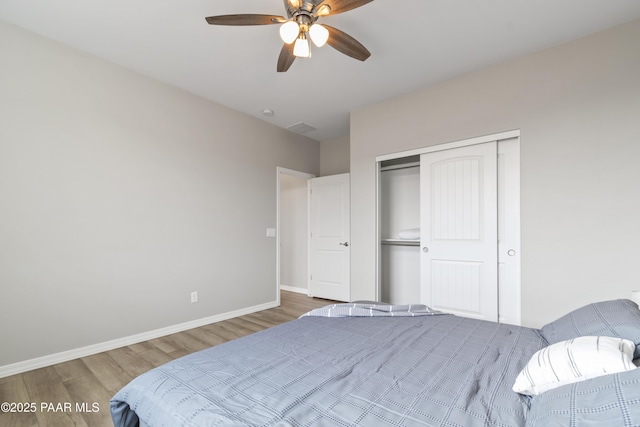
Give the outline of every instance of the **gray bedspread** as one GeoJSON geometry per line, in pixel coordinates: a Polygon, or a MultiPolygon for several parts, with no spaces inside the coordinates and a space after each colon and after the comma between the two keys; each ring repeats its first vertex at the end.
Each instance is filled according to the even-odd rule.
{"type": "Polygon", "coordinates": [[[184,357],[157,368],[137,378],[115,395],[110,406],[115,426],[136,426],[139,418],[152,426],[382,426],[523,426],[530,399],[511,391],[515,378],[532,354],[547,344],[537,330],[475,320],[449,315],[430,315],[411,317],[358,317],[338,318],[306,317],[184,357]]]}

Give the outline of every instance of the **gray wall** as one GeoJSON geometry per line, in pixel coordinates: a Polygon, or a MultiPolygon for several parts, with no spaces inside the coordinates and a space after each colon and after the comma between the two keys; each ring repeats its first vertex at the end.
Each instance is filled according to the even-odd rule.
{"type": "Polygon", "coordinates": [[[320,176],[326,176],[345,173],[348,173],[350,168],[350,148],[349,137],[346,136],[321,142],[320,147],[320,176]]]}
{"type": "Polygon", "coordinates": [[[265,229],[276,225],[276,166],[319,174],[319,147],[318,143],[17,28],[0,22],[0,55],[2,59],[0,86],[0,337],[0,366],[149,331],[218,314],[277,301],[275,239],[265,237],[265,229]],[[199,291],[199,303],[190,304],[190,291],[199,291]]]}
{"type": "Polygon", "coordinates": [[[280,243],[280,285],[287,287],[290,291],[296,288],[300,292],[307,292],[309,276],[308,271],[308,195],[307,178],[299,176],[282,173],[280,177],[280,227],[279,231],[280,243]]]}
{"type": "Polygon", "coordinates": [[[640,20],[508,62],[477,71],[412,94],[364,108],[351,114],[352,252],[352,299],[372,299],[375,291],[375,156],[516,129],[521,129],[522,288],[522,311],[524,325],[539,326],[576,307],[598,300],[629,297],[631,289],[640,289],[637,266],[640,255],[640,45],[640,20]]]}

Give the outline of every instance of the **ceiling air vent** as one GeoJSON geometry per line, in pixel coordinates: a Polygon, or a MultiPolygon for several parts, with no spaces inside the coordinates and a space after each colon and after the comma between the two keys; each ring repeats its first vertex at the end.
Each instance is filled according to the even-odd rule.
{"type": "Polygon", "coordinates": [[[314,127],[302,122],[299,123],[295,124],[287,127],[287,129],[293,132],[301,134],[304,134],[317,129],[314,127]]]}

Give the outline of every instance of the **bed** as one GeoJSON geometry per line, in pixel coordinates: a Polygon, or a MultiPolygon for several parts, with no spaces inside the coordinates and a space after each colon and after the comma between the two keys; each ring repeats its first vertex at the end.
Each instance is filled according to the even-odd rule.
{"type": "Polygon", "coordinates": [[[338,304],[315,310],[296,320],[174,360],[136,378],[113,397],[110,409],[115,427],[141,426],[444,426],[640,426],[640,372],[631,361],[640,357],[640,310],[631,300],[614,300],[591,304],[576,310],[539,329],[480,321],[434,311],[422,305],[396,306],[373,303],[338,304]]]}

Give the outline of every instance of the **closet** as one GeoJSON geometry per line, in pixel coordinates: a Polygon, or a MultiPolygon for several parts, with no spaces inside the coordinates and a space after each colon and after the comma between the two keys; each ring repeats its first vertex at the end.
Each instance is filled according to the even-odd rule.
{"type": "Polygon", "coordinates": [[[500,134],[378,157],[378,300],[395,304],[420,302],[437,309],[468,317],[515,324],[520,324],[519,166],[519,131],[500,134]]]}
{"type": "Polygon", "coordinates": [[[420,241],[419,236],[412,235],[420,226],[420,156],[409,156],[380,162],[379,197],[381,201],[379,218],[380,234],[380,264],[382,265],[380,281],[380,297],[381,301],[398,304],[420,301],[420,264],[419,249],[420,241]]]}

